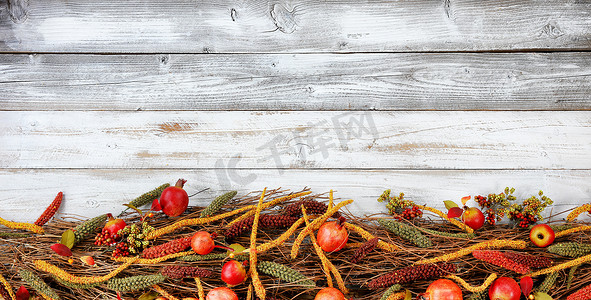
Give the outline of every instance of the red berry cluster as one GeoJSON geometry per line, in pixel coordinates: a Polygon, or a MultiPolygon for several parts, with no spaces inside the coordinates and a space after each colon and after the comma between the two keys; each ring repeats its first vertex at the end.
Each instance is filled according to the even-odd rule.
{"type": "Polygon", "coordinates": [[[111,234],[111,232],[105,228],[103,228],[101,232],[96,235],[94,244],[98,246],[106,245],[108,246],[112,246],[116,244],[121,238],[121,236],[117,234],[111,234]]]}
{"type": "Polygon", "coordinates": [[[129,250],[129,244],[125,241],[121,241],[121,242],[117,244],[116,248],[113,252],[112,257],[115,258],[128,256],[130,255],[129,250]]]}
{"type": "Polygon", "coordinates": [[[497,220],[494,210],[493,210],[490,209],[485,212],[486,213],[486,217],[485,222],[490,225],[495,225],[497,220]]]}
{"type": "Polygon", "coordinates": [[[474,200],[478,203],[480,207],[483,207],[490,208],[492,204],[492,199],[490,199],[481,195],[479,195],[474,197],[474,200]]]}
{"type": "Polygon", "coordinates": [[[405,209],[399,214],[395,217],[396,219],[400,220],[404,219],[409,220],[413,220],[413,219],[418,217],[422,217],[423,213],[418,207],[419,206],[412,206],[412,208],[407,208],[405,209]]]}
{"type": "Polygon", "coordinates": [[[530,224],[534,224],[538,221],[536,217],[532,214],[528,212],[510,211],[509,214],[509,218],[514,221],[518,222],[518,226],[522,228],[527,228],[530,224]]]}

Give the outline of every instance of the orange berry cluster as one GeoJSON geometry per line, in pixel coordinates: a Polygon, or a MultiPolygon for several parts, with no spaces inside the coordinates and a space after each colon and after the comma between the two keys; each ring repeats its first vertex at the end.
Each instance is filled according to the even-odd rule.
{"type": "Polygon", "coordinates": [[[415,265],[400,269],[383,275],[369,282],[368,287],[373,290],[381,288],[389,287],[395,284],[400,284],[412,282],[419,280],[441,277],[456,272],[457,268],[455,264],[449,263],[443,263],[439,263],[415,265]]]}
{"type": "Polygon", "coordinates": [[[191,237],[179,238],[160,245],[145,249],[142,253],[143,258],[151,259],[165,256],[171,254],[177,253],[183,251],[191,246],[191,237]]]}

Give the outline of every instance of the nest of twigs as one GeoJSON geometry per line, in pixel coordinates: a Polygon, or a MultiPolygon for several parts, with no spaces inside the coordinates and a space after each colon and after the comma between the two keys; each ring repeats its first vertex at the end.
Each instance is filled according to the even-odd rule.
{"type": "MultiPolygon", "coordinates": [[[[350,260],[356,249],[347,247],[337,252],[326,254],[330,261],[337,267],[354,299],[380,299],[385,289],[371,290],[366,286],[369,281],[385,273],[408,266],[421,259],[435,257],[456,251],[479,242],[495,239],[529,240],[527,229],[516,229],[507,224],[481,228],[474,239],[455,238],[426,234],[432,240],[433,248],[419,248],[380,227],[375,219],[392,217],[384,213],[361,218],[350,213],[344,208],[341,213],[349,222],[359,226],[382,240],[399,246],[402,250],[388,253],[377,248],[368,254],[360,263],[352,264],[350,260]]],[[[43,273],[36,269],[32,262],[36,260],[46,260],[77,276],[100,276],[108,273],[121,263],[113,262],[111,255],[114,247],[95,246],[91,237],[73,248],[73,258],[91,255],[96,262],[96,266],[87,266],[77,259],[72,263],[50,250],[50,246],[59,241],[63,232],[74,227],[83,220],[69,221],[73,218],[56,218],[46,225],[44,235],[29,234],[25,237],[0,237],[0,272],[15,289],[22,285],[32,290],[18,275],[18,270],[27,269],[38,275],[57,292],[61,299],[116,299],[116,293],[103,285],[88,289],[70,289],[57,282],[51,275],[43,273]]],[[[321,263],[307,237],[302,245],[296,260],[290,258],[291,247],[299,229],[290,239],[280,246],[258,256],[258,261],[271,261],[286,265],[297,270],[316,283],[317,289],[307,289],[261,274],[261,278],[268,297],[279,299],[312,299],[318,290],[328,285],[321,267],[321,263]]],[[[476,259],[468,254],[452,262],[458,265],[458,275],[474,286],[479,286],[490,273],[517,278],[521,275],[476,259]]],[[[224,238],[225,225],[239,215],[204,225],[186,227],[152,241],[153,246],[203,230],[219,234],[215,241],[222,245],[237,243],[249,248],[249,233],[228,242],[224,238]]],[[[212,270],[219,274],[224,260],[188,262],[173,259],[152,265],[132,265],[116,277],[155,274],[168,265],[189,265],[212,270]]],[[[563,270],[550,294],[554,299],[565,299],[567,295],[591,283],[591,266],[582,264],[576,272],[569,289],[565,288],[568,269],[563,270]]],[[[159,285],[177,298],[197,297],[195,281],[189,279],[175,280],[170,279],[159,285]]],[[[425,211],[424,217],[408,223],[413,226],[449,232],[461,232],[456,227],[425,211]]],[[[191,206],[182,217],[171,218],[159,213],[149,220],[150,226],[160,228],[184,218],[197,218],[204,207],[191,206]]],[[[247,195],[235,198],[223,208],[220,213],[248,205],[256,204],[261,192],[253,192],[247,195]]],[[[528,247],[518,252],[550,257],[558,264],[572,259],[552,254],[528,242],[528,247]]],[[[256,243],[265,243],[278,237],[285,229],[259,229],[256,243]]],[[[405,283],[402,287],[409,290],[415,295],[423,292],[434,279],[405,283]]],[[[591,236],[583,231],[559,238],[555,242],[568,241],[572,242],[591,243],[591,236]]],[[[226,285],[220,277],[202,279],[206,292],[213,288],[226,285]]],[[[129,225],[140,220],[136,212],[128,212],[121,216],[129,225]]],[[[250,279],[246,283],[231,288],[244,300],[250,279]]],[[[262,212],[266,214],[279,213],[285,205],[301,199],[294,199],[262,212]]],[[[276,189],[266,193],[271,199],[287,194],[286,190],[276,189]]],[[[366,241],[356,233],[350,233],[349,243],[358,243],[366,241]]],[[[122,293],[123,299],[136,299],[144,292],[122,293]]],[[[320,201],[328,201],[327,193],[305,196],[320,201]]],[[[534,287],[544,279],[543,275],[534,278],[534,287]]],[[[6,228],[0,228],[0,232],[16,232],[6,228]]],[[[464,291],[465,299],[470,296],[470,292],[464,291]]],[[[225,251],[216,249],[220,254],[225,251]]]]}

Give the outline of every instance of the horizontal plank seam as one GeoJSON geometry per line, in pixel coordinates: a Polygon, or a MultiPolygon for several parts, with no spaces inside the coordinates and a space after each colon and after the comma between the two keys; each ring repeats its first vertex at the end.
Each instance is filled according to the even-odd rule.
{"type": "Polygon", "coordinates": [[[88,168],[80,167],[66,167],[62,168],[58,167],[42,167],[4,168],[0,167],[0,171],[28,171],[26,170],[36,171],[40,170],[47,171],[72,170],[205,170],[231,170],[254,171],[273,171],[271,170],[284,171],[294,170],[303,171],[323,171],[327,170],[348,171],[429,171],[448,171],[452,172],[459,171],[566,171],[591,171],[589,168],[527,168],[473,168],[460,168],[456,169],[448,168],[333,168],[276,168],[197,168],[175,167],[152,167],[142,168],[132,167],[128,168],[116,167],[111,168],[107,167],[92,167],[88,168]]]}
{"type": "Polygon", "coordinates": [[[305,51],[283,52],[210,52],[206,53],[202,52],[117,52],[58,52],[36,51],[0,51],[0,55],[34,54],[71,55],[160,55],[173,54],[186,55],[207,55],[211,56],[218,55],[247,55],[251,54],[272,55],[284,54],[288,55],[297,54],[381,54],[449,54],[457,53],[459,54],[482,53],[558,53],[563,52],[567,53],[580,52],[591,52],[591,48],[522,48],[524,49],[472,50],[459,50],[455,51],[449,50],[398,51],[305,51]]]}

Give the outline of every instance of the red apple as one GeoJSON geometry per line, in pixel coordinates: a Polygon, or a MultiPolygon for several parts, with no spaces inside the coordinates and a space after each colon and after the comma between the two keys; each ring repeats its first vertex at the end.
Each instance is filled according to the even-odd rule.
{"type": "Polygon", "coordinates": [[[208,292],[207,297],[206,295],[206,300],[238,300],[237,296],[233,291],[226,287],[218,287],[208,292]]]}
{"type": "Polygon", "coordinates": [[[197,254],[204,255],[208,254],[215,248],[214,241],[210,234],[207,232],[203,231],[199,231],[194,234],[191,240],[191,247],[197,254]]]}
{"type": "Polygon", "coordinates": [[[171,186],[164,189],[161,195],[159,200],[159,204],[163,213],[170,217],[175,217],[180,215],[186,210],[188,206],[189,200],[187,192],[183,189],[184,183],[187,181],[183,179],[179,179],[175,186],[171,186]]]}
{"type": "Polygon", "coordinates": [[[448,279],[440,279],[431,283],[428,287],[425,293],[419,295],[417,299],[420,300],[463,300],[461,289],[452,281],[448,279]]]}
{"type": "Polygon", "coordinates": [[[243,265],[239,262],[235,260],[230,260],[223,265],[221,273],[221,279],[226,283],[230,285],[236,285],[241,283],[245,280],[246,276],[246,271],[243,265]]]}
{"type": "Polygon", "coordinates": [[[552,228],[546,224],[538,224],[533,227],[530,232],[530,239],[533,243],[539,247],[546,247],[552,244],[555,238],[555,234],[552,228]]]}
{"type": "Polygon", "coordinates": [[[321,290],[317,293],[314,299],[315,300],[344,300],[345,298],[343,294],[337,289],[328,287],[321,290]]]}
{"type": "Polygon", "coordinates": [[[468,207],[470,208],[466,208],[462,216],[462,219],[465,224],[471,228],[475,230],[477,230],[482,227],[485,221],[485,218],[482,212],[478,208],[474,207],[468,207]]]}
{"type": "Polygon", "coordinates": [[[127,225],[125,221],[121,219],[117,219],[113,218],[112,214],[108,214],[109,221],[105,224],[104,229],[106,229],[111,235],[115,235],[122,229],[127,225]]]}
{"type": "Polygon", "coordinates": [[[519,300],[521,295],[521,290],[519,285],[514,279],[507,277],[500,277],[494,281],[489,290],[489,298],[495,300],[519,300]]]}
{"type": "Polygon", "coordinates": [[[343,248],[346,244],[348,240],[348,231],[344,228],[343,223],[345,219],[342,216],[339,221],[333,222],[328,222],[323,224],[318,231],[317,236],[317,240],[320,247],[326,252],[330,252],[337,251],[343,248]]]}

